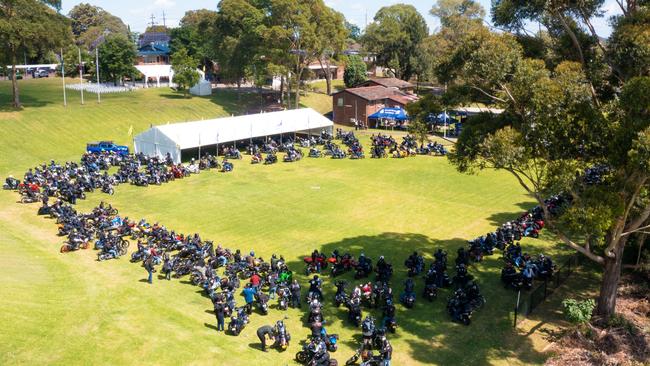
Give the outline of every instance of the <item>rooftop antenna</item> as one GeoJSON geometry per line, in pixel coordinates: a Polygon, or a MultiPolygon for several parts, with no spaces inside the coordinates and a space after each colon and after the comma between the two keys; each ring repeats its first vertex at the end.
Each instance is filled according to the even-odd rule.
{"type": "Polygon", "coordinates": [[[163,9],[163,15],[162,13],[163,19],[163,25],[166,29],[166,19],[165,15],[166,15],[163,9]]]}
{"type": "Polygon", "coordinates": [[[155,17],[153,13],[152,13],[150,17],[151,21],[150,25],[153,27],[155,24],[155,17]]]}

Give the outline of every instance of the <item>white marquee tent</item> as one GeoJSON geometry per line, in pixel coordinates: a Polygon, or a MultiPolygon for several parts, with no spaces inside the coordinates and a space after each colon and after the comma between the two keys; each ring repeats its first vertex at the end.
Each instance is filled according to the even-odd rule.
{"type": "Polygon", "coordinates": [[[268,136],[291,133],[311,131],[319,133],[324,129],[331,133],[333,126],[333,122],[327,118],[310,108],[300,109],[230,117],[208,120],[154,126],[134,137],[135,152],[147,155],[164,157],[168,152],[176,163],[181,162],[181,151],[186,150],[239,141],[268,136]]]}

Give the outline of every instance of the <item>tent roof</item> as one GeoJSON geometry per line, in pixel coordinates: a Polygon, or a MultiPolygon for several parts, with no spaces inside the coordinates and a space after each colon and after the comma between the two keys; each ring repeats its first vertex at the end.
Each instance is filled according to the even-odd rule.
{"type": "Polygon", "coordinates": [[[310,108],[255,114],[198,121],[155,126],[135,138],[136,141],[151,130],[156,130],[158,134],[164,135],[175,143],[180,149],[184,149],[248,139],[252,137],[260,137],[305,130],[329,127],[333,126],[333,122],[327,118],[310,108]]]}

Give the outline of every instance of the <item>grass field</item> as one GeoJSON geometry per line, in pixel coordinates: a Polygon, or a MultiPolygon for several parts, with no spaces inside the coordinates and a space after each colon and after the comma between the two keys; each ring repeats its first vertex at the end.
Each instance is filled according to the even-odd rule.
{"type": "MultiPolygon", "coordinates": [[[[413,250],[423,251],[429,263],[436,248],[445,248],[453,261],[456,248],[533,205],[511,176],[494,171],[472,176],[458,174],[445,158],[419,157],[406,159],[360,160],[304,159],[298,163],[267,166],[250,165],[245,156],[230,175],[212,171],[157,187],[118,186],[114,197],[96,193],[77,206],[84,212],[105,199],[133,219],[144,217],[185,233],[199,232],[202,237],[242,251],[254,250],[266,259],[273,253],[284,254],[294,272],[303,272],[302,258],[316,248],[327,253],[337,249],[358,255],[362,250],[375,260],[382,253],[395,265],[394,290],[400,292],[405,275],[404,260],[413,250]]],[[[238,338],[216,333],[210,302],[198,288],[177,280],[145,283],[146,271],[124,258],[98,263],[92,250],[62,255],[57,251],[62,242],[52,221],[35,215],[36,205],[16,205],[17,195],[3,190],[0,194],[0,274],[4,280],[0,290],[0,364],[170,364],[277,365],[294,364],[293,357],[308,332],[298,311],[271,311],[268,316],[252,315],[252,321],[238,338]],[[285,353],[259,351],[255,328],[285,317],[294,341],[285,353]]],[[[25,111],[0,111],[0,177],[10,173],[21,176],[25,169],[45,160],[78,159],[86,141],[105,138],[128,143],[127,129],[133,124],[136,133],[157,122],[189,120],[238,112],[237,96],[221,91],[211,98],[177,99],[176,94],[160,89],[106,97],[100,106],[89,100],[83,107],[72,96],[67,110],[58,104],[57,80],[22,81],[25,111]]],[[[497,254],[469,270],[478,280],[488,304],[475,313],[471,327],[451,323],[444,308],[450,290],[440,290],[439,298],[429,305],[419,298],[412,311],[398,306],[398,333],[390,338],[395,350],[393,364],[481,365],[488,364],[511,365],[544,363],[543,343],[512,329],[510,315],[515,293],[503,289],[499,281],[500,261],[497,254]]],[[[341,334],[341,347],[333,356],[343,363],[359,344],[360,332],[345,322],[346,310],[325,307],[328,332],[341,334]]],[[[564,255],[549,237],[523,240],[526,251],[564,255]]],[[[0,82],[0,105],[9,99],[9,83],[0,82]]],[[[331,299],[333,285],[325,280],[326,295],[331,299]]],[[[422,290],[422,280],[417,281],[418,295],[422,290]]],[[[362,135],[367,146],[369,133],[362,135]]]]}

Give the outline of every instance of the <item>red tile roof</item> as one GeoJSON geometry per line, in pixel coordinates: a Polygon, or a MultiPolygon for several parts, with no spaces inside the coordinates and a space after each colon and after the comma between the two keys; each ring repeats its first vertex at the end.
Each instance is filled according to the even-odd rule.
{"type": "Polygon", "coordinates": [[[413,88],[412,84],[406,81],[400,79],[394,78],[372,78],[364,83],[373,82],[382,86],[390,88],[391,87],[400,89],[407,88],[413,88]]]}
{"type": "Polygon", "coordinates": [[[387,99],[393,100],[405,105],[413,101],[418,99],[417,96],[404,93],[395,88],[391,88],[375,85],[376,86],[371,86],[346,89],[334,94],[338,94],[347,92],[367,100],[372,101],[387,99]]]}

